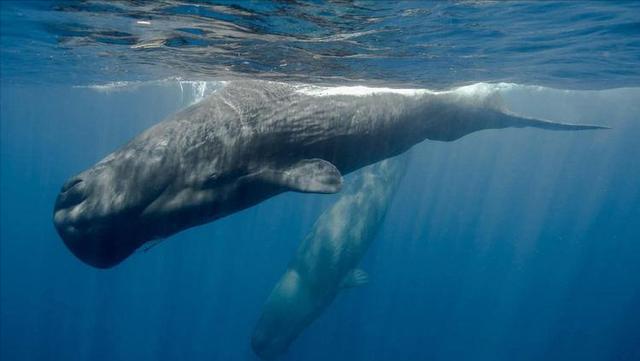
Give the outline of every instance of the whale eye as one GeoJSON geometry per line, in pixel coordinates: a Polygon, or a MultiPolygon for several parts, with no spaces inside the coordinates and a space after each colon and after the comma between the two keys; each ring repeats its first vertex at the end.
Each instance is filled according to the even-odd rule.
{"type": "Polygon", "coordinates": [[[204,188],[210,188],[218,186],[229,183],[243,176],[247,175],[246,171],[239,169],[235,169],[228,172],[215,172],[210,174],[204,182],[204,188]]]}

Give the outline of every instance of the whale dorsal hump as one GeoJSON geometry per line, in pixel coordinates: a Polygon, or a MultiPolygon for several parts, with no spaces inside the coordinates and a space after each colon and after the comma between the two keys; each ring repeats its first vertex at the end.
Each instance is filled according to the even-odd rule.
{"type": "Polygon", "coordinates": [[[349,288],[358,287],[367,284],[369,281],[369,276],[364,270],[360,269],[354,269],[347,273],[347,274],[342,281],[340,285],[341,288],[349,288]]]}
{"type": "Polygon", "coordinates": [[[342,182],[342,176],[338,169],[330,162],[320,159],[304,159],[288,166],[280,167],[268,167],[264,169],[259,173],[259,177],[264,181],[285,187],[292,191],[312,193],[335,193],[341,190],[342,182]]]}

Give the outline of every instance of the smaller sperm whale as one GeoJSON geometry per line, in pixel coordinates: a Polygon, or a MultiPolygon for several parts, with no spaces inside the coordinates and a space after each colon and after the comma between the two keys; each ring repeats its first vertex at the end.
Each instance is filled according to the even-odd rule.
{"type": "Polygon", "coordinates": [[[283,353],[305,328],[315,320],[332,302],[342,289],[358,286],[367,282],[368,278],[367,274],[357,266],[373,240],[384,218],[399,182],[405,171],[406,155],[386,160],[364,170],[350,190],[345,192],[335,204],[318,218],[312,230],[301,243],[287,269],[268,297],[252,336],[251,344],[255,354],[264,359],[272,359],[283,353]]]}

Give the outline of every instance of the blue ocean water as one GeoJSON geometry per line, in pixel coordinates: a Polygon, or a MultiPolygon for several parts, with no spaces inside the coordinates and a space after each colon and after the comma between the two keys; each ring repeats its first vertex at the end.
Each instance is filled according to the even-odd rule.
{"type": "Polygon", "coordinates": [[[367,286],[343,292],[321,317],[300,336],[282,360],[640,360],[640,21],[638,2],[504,2],[482,1],[430,2],[243,2],[45,1],[39,2],[2,2],[0,16],[0,360],[258,360],[250,348],[250,336],[266,297],[318,216],[339,196],[286,193],[239,213],[174,236],[108,270],[95,270],[76,259],[66,248],[52,225],[52,205],[64,180],[91,165],[146,128],[219,88],[221,80],[244,77],[313,83],[444,89],[481,82],[498,91],[510,109],[531,117],[610,126],[606,131],[567,133],[526,129],[484,130],[451,143],[426,141],[413,148],[408,170],[377,236],[362,264],[372,280],[367,286]]]}

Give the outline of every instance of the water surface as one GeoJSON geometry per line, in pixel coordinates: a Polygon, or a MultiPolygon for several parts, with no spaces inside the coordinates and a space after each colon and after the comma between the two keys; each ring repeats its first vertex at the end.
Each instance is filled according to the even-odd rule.
{"type": "Polygon", "coordinates": [[[45,2],[2,2],[0,16],[0,360],[255,360],[248,341],[265,299],[315,220],[338,196],[286,193],[240,213],[179,234],[107,271],[90,268],[73,257],[56,234],[51,221],[53,201],[65,179],[94,163],[154,123],[220,88],[219,80],[245,77],[311,83],[443,89],[481,82],[500,93],[508,107],[525,115],[561,121],[607,125],[612,130],[574,133],[516,129],[478,132],[452,143],[426,141],[414,148],[411,162],[381,229],[361,267],[370,274],[370,285],[342,293],[331,306],[294,344],[283,360],[640,360],[640,124],[640,8],[637,2],[508,2],[480,1],[434,2],[235,2],[53,1],[45,2]]]}

